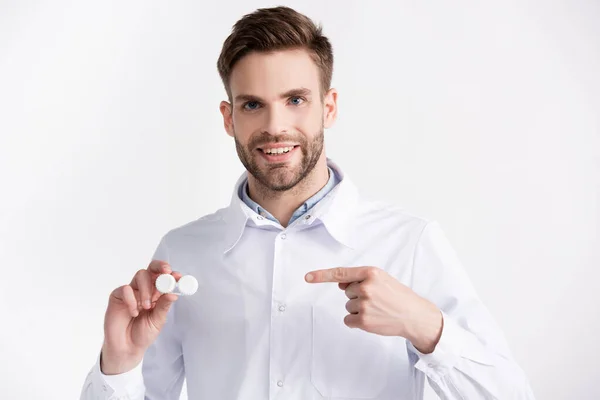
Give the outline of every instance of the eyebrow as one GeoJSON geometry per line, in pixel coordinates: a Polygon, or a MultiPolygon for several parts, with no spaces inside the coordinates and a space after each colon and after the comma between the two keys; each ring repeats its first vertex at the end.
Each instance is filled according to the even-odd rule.
{"type": "MultiPolygon", "coordinates": [[[[312,90],[305,88],[297,88],[286,91],[278,96],[281,98],[286,98],[293,97],[297,96],[308,97],[312,94],[312,90]]],[[[235,102],[248,101],[255,101],[263,103],[266,101],[257,96],[246,94],[240,94],[235,97],[235,102]]]]}

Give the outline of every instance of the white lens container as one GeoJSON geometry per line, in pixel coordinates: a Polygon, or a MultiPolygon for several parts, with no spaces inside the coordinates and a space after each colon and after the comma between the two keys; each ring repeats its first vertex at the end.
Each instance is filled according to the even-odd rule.
{"type": "Polygon", "coordinates": [[[172,293],[179,295],[193,295],[197,291],[198,287],[198,282],[194,276],[188,275],[182,276],[179,281],[176,281],[174,277],[170,274],[162,274],[157,277],[155,284],[157,290],[163,294],[172,293]],[[178,293],[176,292],[174,293],[175,288],[178,288],[178,293]]]}
{"type": "Polygon", "coordinates": [[[177,283],[178,288],[180,292],[184,295],[193,295],[197,291],[198,287],[198,282],[195,277],[190,275],[186,275],[181,277],[177,283]]]}
{"type": "Polygon", "coordinates": [[[168,274],[162,274],[157,277],[155,285],[158,291],[164,294],[173,292],[177,284],[176,280],[172,275],[168,274]]]}

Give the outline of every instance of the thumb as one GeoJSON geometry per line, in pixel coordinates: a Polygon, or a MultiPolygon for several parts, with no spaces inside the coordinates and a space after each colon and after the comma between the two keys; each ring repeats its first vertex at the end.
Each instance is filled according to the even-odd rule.
{"type": "Polygon", "coordinates": [[[149,317],[150,317],[153,323],[160,331],[166,322],[168,313],[172,305],[178,298],[178,296],[174,294],[165,294],[160,296],[155,306],[150,313],[149,317]]]}

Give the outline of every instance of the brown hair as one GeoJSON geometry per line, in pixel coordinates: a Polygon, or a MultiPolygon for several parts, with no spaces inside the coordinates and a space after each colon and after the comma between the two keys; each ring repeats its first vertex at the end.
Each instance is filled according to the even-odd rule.
{"type": "Polygon", "coordinates": [[[308,50],[320,71],[322,97],[330,87],[333,69],[333,54],[332,47],[327,37],[322,34],[322,28],[306,16],[288,7],[281,6],[272,8],[262,8],[244,16],[234,24],[231,33],[224,42],[221,53],[217,62],[217,67],[228,96],[231,102],[231,94],[229,79],[234,65],[243,57],[252,52],[271,52],[275,51],[302,48],[308,50]]]}

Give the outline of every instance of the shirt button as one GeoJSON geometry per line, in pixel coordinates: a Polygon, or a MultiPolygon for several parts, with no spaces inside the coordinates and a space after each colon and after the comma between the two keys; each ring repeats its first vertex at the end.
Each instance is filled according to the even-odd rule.
{"type": "Polygon", "coordinates": [[[309,215],[307,215],[305,216],[305,220],[309,220],[311,217],[310,213],[309,215]]]}
{"type": "Polygon", "coordinates": [[[430,363],[427,365],[431,368],[434,368],[436,366],[432,363],[430,363]]]}
{"type": "Polygon", "coordinates": [[[264,218],[264,217],[260,215],[256,218],[259,220],[263,220],[264,218]]]}
{"type": "Polygon", "coordinates": [[[281,305],[280,304],[279,309],[280,312],[284,312],[286,308],[285,305],[281,305]]]}
{"type": "Polygon", "coordinates": [[[281,239],[284,240],[288,237],[287,236],[284,232],[282,235],[281,233],[281,239]]]}
{"type": "Polygon", "coordinates": [[[279,380],[277,383],[278,387],[283,387],[284,384],[283,381],[279,380]]]}

